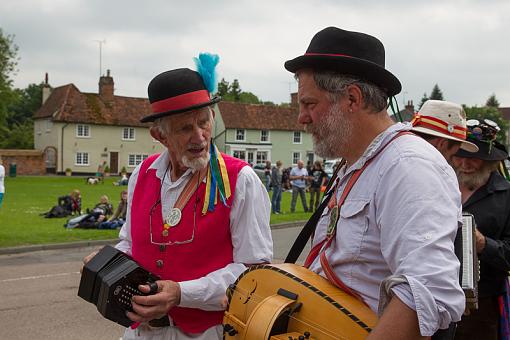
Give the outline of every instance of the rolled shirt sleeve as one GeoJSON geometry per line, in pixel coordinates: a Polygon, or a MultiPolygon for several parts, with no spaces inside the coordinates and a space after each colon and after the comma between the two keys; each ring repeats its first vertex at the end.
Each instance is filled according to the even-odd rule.
{"type": "Polygon", "coordinates": [[[381,230],[381,251],[393,275],[383,281],[380,292],[379,313],[383,313],[385,307],[394,294],[409,307],[417,312],[421,336],[431,336],[440,328],[447,328],[450,323],[460,320],[465,306],[465,298],[458,279],[460,264],[454,253],[454,240],[461,218],[461,210],[460,195],[455,175],[449,166],[435,163],[424,158],[403,156],[387,169],[378,189],[376,198],[380,217],[379,223],[381,230]],[[408,175],[421,180],[409,180],[408,175]]]}

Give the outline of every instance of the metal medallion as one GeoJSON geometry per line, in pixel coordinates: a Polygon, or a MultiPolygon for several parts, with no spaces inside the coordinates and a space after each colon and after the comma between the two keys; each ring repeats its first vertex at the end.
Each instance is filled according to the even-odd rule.
{"type": "Polygon", "coordinates": [[[164,222],[168,223],[169,226],[172,227],[176,226],[180,221],[182,216],[181,210],[178,208],[172,208],[172,209],[167,217],[166,221],[164,222]]]}
{"type": "Polygon", "coordinates": [[[339,210],[337,205],[336,205],[331,209],[330,214],[330,219],[329,224],[327,230],[327,235],[330,236],[332,235],[336,228],[336,225],[338,220],[338,216],[339,210]]]}

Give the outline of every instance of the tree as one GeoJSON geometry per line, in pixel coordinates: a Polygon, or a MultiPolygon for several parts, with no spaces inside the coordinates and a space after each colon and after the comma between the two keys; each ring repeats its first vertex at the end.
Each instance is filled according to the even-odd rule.
{"type": "Polygon", "coordinates": [[[428,100],[429,100],[429,99],[426,93],[424,93],[420,103],[418,109],[421,109],[422,105],[428,100]]]}
{"type": "Polygon", "coordinates": [[[12,88],[12,82],[11,75],[16,72],[17,60],[17,55],[18,47],[14,44],[13,35],[4,34],[3,30],[0,27],[0,127],[5,127],[5,122],[7,115],[8,108],[15,99],[16,96],[12,88]]]}
{"type": "Polygon", "coordinates": [[[223,77],[222,79],[218,84],[218,90],[217,94],[222,97],[224,97],[229,93],[230,89],[230,85],[223,77]]]}
{"type": "Polygon", "coordinates": [[[442,92],[439,87],[438,84],[435,84],[433,88],[429,99],[438,100],[444,100],[442,92]]]}
{"type": "Polygon", "coordinates": [[[498,108],[500,104],[498,100],[496,98],[495,94],[492,94],[487,100],[485,105],[488,107],[494,107],[498,108]]]}
{"type": "Polygon", "coordinates": [[[234,80],[230,87],[230,94],[233,96],[234,100],[234,101],[239,102],[240,100],[240,96],[242,91],[240,87],[239,81],[236,79],[234,79],[234,80]]]}
{"type": "Polygon", "coordinates": [[[497,135],[497,140],[503,144],[506,144],[506,135],[508,130],[509,122],[503,118],[500,111],[495,107],[468,107],[464,106],[466,113],[467,119],[488,119],[493,121],[498,124],[501,130],[497,135]]]}

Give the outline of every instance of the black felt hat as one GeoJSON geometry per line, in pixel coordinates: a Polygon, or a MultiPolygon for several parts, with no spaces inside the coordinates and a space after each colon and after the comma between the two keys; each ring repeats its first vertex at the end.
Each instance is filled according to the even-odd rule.
{"type": "Polygon", "coordinates": [[[508,158],[509,154],[504,145],[496,141],[488,142],[479,140],[475,138],[469,138],[469,136],[467,140],[477,145],[479,149],[478,152],[468,152],[464,150],[460,149],[455,155],[456,156],[466,158],[474,158],[483,160],[488,161],[500,161],[508,158]]]}
{"type": "Polygon", "coordinates": [[[316,70],[329,70],[345,74],[354,75],[372,83],[380,87],[390,96],[398,94],[401,90],[401,83],[392,73],[385,69],[385,52],[383,44],[375,37],[362,33],[344,30],[334,27],[328,27],[317,33],[312,39],[305,54],[294,59],[285,62],[285,68],[289,71],[294,73],[300,69],[310,68],[316,70]]]}
{"type": "Polygon", "coordinates": [[[210,95],[204,84],[203,80],[199,73],[186,68],[182,68],[164,72],[156,76],[148,85],[148,95],[152,110],[152,114],[142,118],[140,122],[150,122],[162,117],[180,113],[197,109],[214,104],[220,101],[222,97],[216,96],[211,99],[210,95]]]}

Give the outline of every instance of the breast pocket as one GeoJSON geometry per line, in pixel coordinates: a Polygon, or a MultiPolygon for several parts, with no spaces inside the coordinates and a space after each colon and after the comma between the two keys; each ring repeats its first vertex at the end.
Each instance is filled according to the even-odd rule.
{"type": "Polygon", "coordinates": [[[368,212],[370,200],[366,199],[347,199],[341,209],[339,222],[337,226],[337,231],[336,240],[339,245],[340,251],[347,255],[351,260],[355,260],[359,255],[369,227],[369,221],[368,212]]]}

